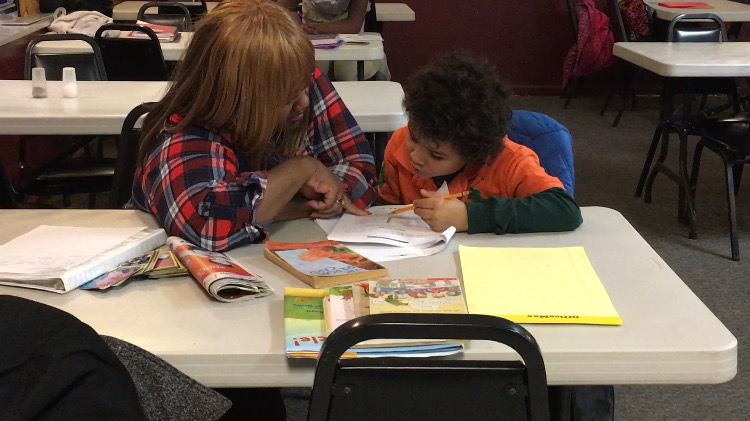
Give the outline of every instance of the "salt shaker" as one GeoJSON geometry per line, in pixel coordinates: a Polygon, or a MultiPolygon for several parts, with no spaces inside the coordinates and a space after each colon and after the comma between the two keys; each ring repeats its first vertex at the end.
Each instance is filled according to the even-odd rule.
{"type": "Polygon", "coordinates": [[[32,69],[32,98],[45,98],[48,96],[47,91],[45,69],[40,67],[36,67],[32,69]]]}
{"type": "Polygon", "coordinates": [[[63,97],[68,98],[76,98],[78,94],[75,67],[64,67],[62,77],[62,87],[63,97]]]}

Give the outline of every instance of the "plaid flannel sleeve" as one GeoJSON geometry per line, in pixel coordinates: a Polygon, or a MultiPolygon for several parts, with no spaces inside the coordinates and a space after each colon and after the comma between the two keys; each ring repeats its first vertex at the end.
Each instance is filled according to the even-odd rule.
{"type": "Polygon", "coordinates": [[[169,234],[179,236],[207,250],[222,251],[244,244],[264,240],[265,231],[254,223],[255,208],[263,196],[267,181],[262,172],[238,172],[238,160],[232,149],[223,144],[218,134],[188,127],[184,132],[164,136],[168,136],[144,163],[142,185],[147,201],[147,207],[169,234]]]}
{"type": "Polygon", "coordinates": [[[320,70],[316,68],[310,90],[311,115],[308,136],[307,152],[323,163],[335,175],[341,179],[349,196],[357,207],[363,208],[371,204],[375,197],[375,170],[374,157],[369,144],[357,123],[339,96],[332,84],[320,70]]]}

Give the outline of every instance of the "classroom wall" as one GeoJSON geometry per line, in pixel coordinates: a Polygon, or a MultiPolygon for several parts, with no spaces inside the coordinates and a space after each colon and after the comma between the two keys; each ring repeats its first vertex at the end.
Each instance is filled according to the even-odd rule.
{"type": "MultiPolygon", "coordinates": [[[[384,26],[385,47],[393,79],[402,82],[420,65],[427,62],[433,55],[455,49],[461,49],[485,56],[496,65],[501,76],[513,86],[516,93],[527,94],[559,95],[561,86],[562,60],[574,41],[573,29],[568,13],[567,0],[400,0],[406,3],[416,12],[416,22],[386,22],[384,26]]],[[[595,0],[600,10],[606,10],[606,1],[595,0]]],[[[399,2],[399,0],[378,0],[378,2],[399,2]]]]}

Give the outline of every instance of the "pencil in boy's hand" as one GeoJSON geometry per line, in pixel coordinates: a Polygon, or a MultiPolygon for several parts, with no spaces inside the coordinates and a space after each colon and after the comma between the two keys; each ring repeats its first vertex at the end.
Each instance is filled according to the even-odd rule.
{"type": "MultiPolygon", "coordinates": [[[[412,204],[406,206],[395,209],[387,215],[393,215],[402,213],[414,210],[415,206],[412,204]]],[[[468,191],[451,194],[440,197],[442,199],[447,200],[451,199],[460,198],[466,196],[471,192],[468,191]]]]}

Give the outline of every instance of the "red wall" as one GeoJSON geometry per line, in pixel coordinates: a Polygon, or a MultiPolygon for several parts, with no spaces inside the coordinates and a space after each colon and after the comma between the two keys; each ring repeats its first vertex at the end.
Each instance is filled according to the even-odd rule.
{"type": "MultiPolygon", "coordinates": [[[[384,27],[385,46],[389,64],[394,80],[401,82],[418,66],[427,62],[433,55],[458,49],[485,56],[496,65],[502,78],[512,85],[516,93],[550,94],[555,95],[560,93],[562,59],[575,40],[568,12],[566,0],[400,0],[407,3],[416,13],[416,22],[385,22],[384,27]]],[[[602,0],[596,0],[601,10],[606,10],[606,3],[602,0]]],[[[398,0],[377,0],[381,2],[398,2],[398,0]]]]}

